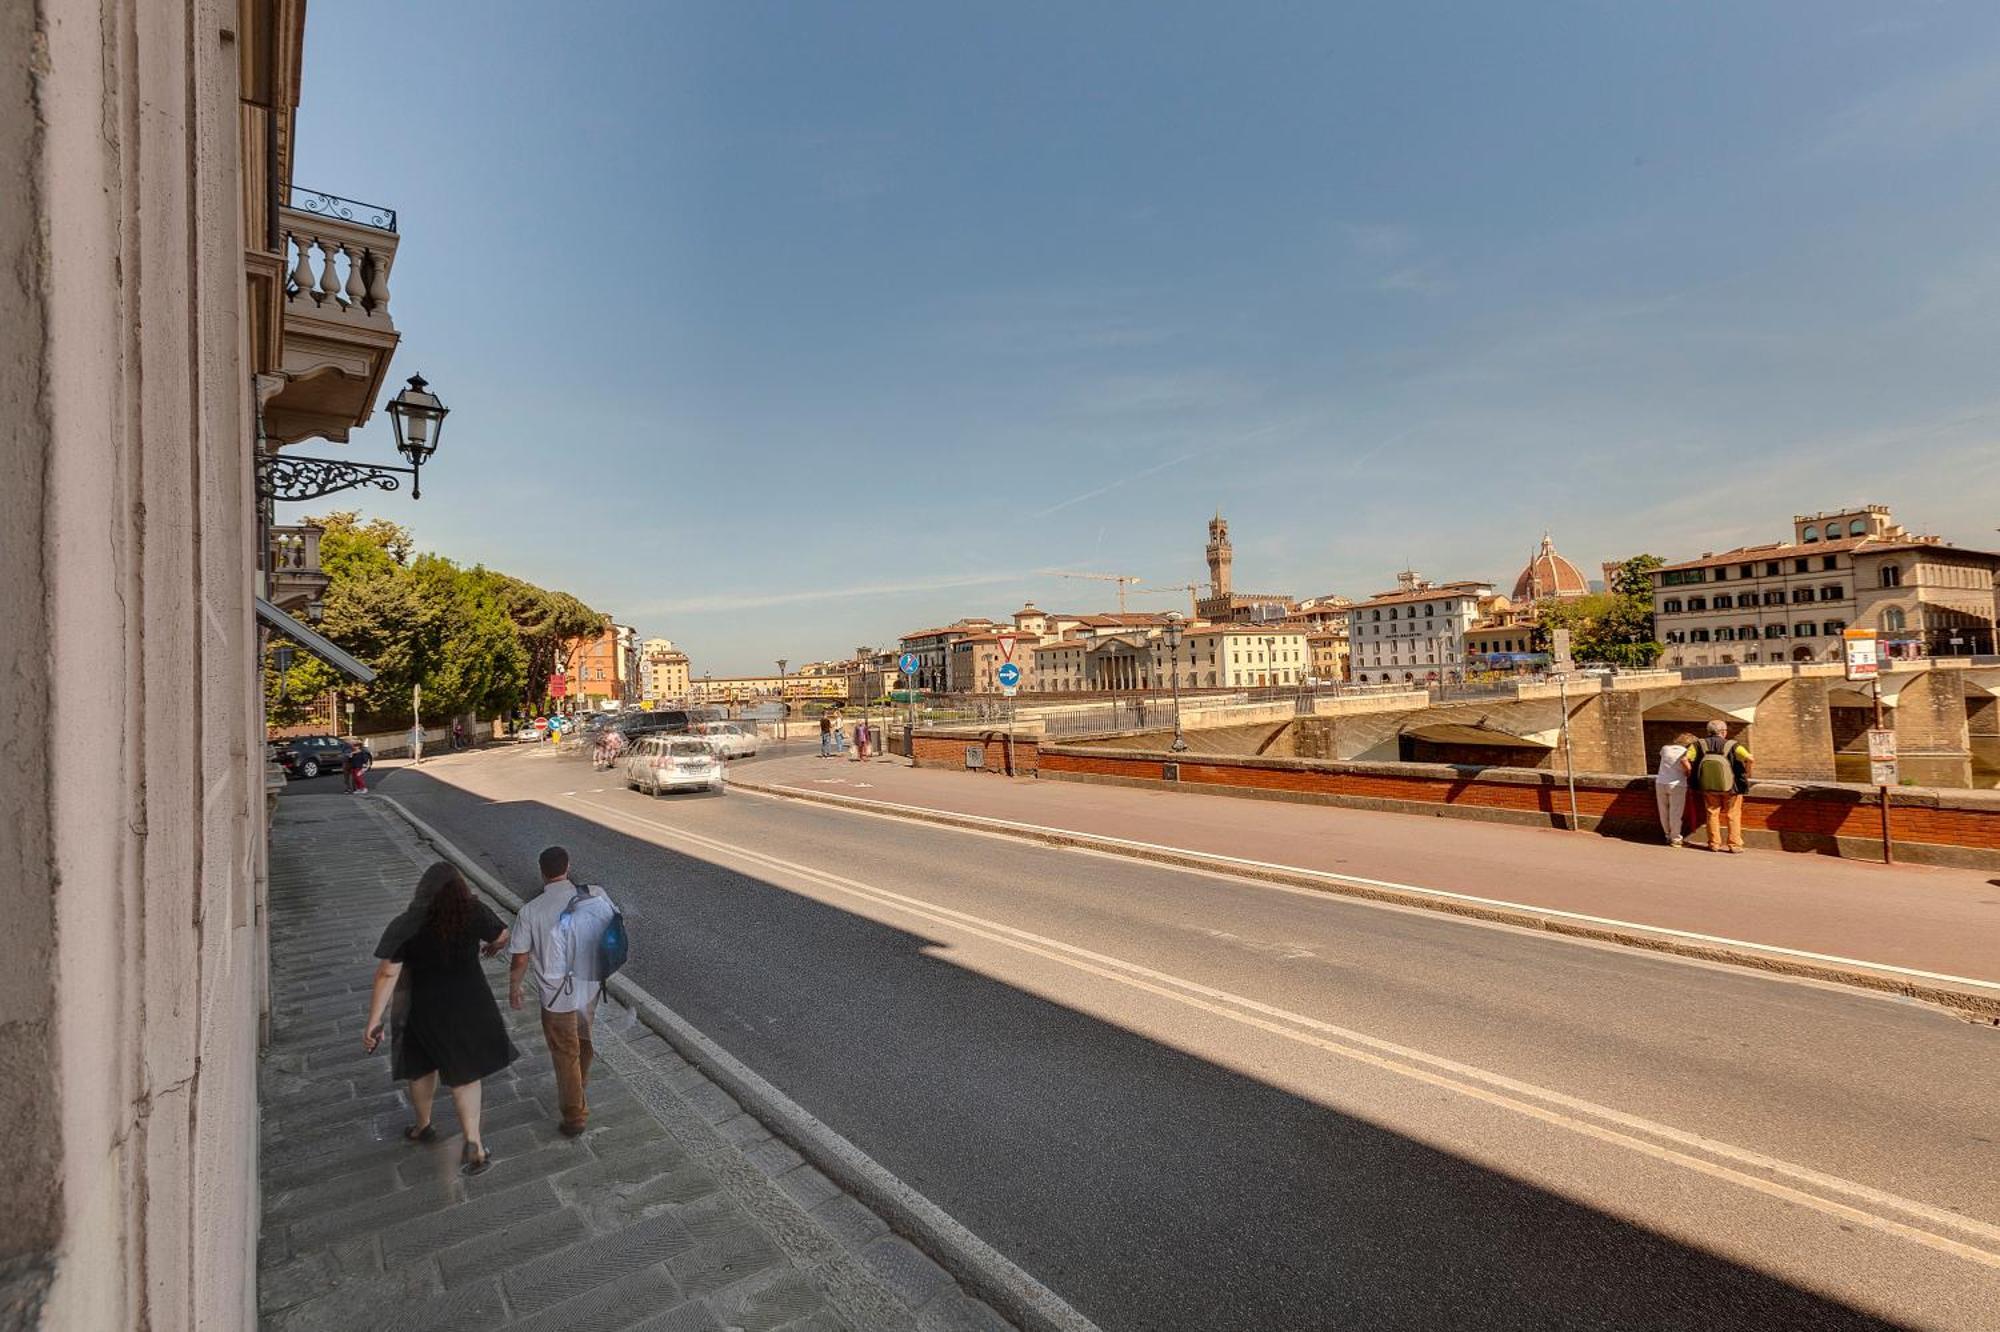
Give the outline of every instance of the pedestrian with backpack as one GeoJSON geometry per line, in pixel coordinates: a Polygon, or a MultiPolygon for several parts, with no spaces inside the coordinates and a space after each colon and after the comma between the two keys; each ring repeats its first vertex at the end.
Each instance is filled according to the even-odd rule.
{"type": "Polygon", "coordinates": [[[1753,771],[1754,758],[1746,745],[1729,737],[1727,723],[1720,719],[1709,721],[1705,738],[1688,756],[1691,785],[1701,793],[1707,829],[1707,845],[1711,852],[1741,853],[1743,846],[1741,827],[1742,798],[1748,787],[1753,771]]]}
{"type": "Polygon", "coordinates": [[[556,1077],[562,1134],[577,1137],[588,1127],[588,1105],[585,1089],[594,1054],[592,1035],[595,1008],[604,981],[625,961],[627,946],[623,918],[602,888],[572,882],[569,853],[558,845],[540,852],[539,867],[544,886],[541,893],[521,908],[511,934],[510,1007],[524,1008],[523,981],[530,968],[535,972],[543,1031],[556,1077]]]}

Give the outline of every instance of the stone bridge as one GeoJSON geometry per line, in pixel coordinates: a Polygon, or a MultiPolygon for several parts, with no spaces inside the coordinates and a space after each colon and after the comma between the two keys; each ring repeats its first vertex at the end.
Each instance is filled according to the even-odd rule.
{"type": "MultiPolygon", "coordinates": [[[[1434,702],[1420,692],[1316,699],[1311,715],[1216,726],[1191,716],[1184,732],[1194,751],[1308,759],[1437,762],[1525,768],[1559,767],[1565,717],[1577,770],[1639,774],[1652,771],[1660,744],[1719,719],[1755,751],[1759,777],[1827,782],[1840,780],[1841,756],[1863,756],[1874,707],[1869,686],[1846,683],[1840,664],[1757,665],[1643,672],[1558,684],[1530,681],[1472,699],[1434,702]]],[[[1914,663],[1888,663],[1879,683],[1886,723],[1895,730],[1905,777],[1927,786],[1972,786],[1974,741],[2000,742],[2000,664],[1987,659],[1932,659],[1914,663]]],[[[1151,730],[1115,737],[1120,746],[1156,737],[1151,730]]]]}

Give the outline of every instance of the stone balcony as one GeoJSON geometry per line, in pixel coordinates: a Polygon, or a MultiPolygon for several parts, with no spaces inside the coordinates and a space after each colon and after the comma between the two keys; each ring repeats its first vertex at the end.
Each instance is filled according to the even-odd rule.
{"type": "Polygon", "coordinates": [[[278,214],[284,273],[278,385],[264,402],[264,429],[273,447],[315,437],[342,442],[371,416],[399,338],[390,311],[390,278],[399,239],[394,210],[295,188],[278,214]]]}
{"type": "Polygon", "coordinates": [[[273,526],[270,530],[270,583],[268,599],[281,610],[295,614],[302,612],[322,596],[329,581],[320,564],[320,542],[322,528],[312,525],[273,526]]]}

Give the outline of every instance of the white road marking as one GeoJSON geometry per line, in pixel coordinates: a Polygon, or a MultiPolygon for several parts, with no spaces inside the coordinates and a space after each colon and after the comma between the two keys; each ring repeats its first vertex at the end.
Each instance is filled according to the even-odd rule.
{"type": "Polygon", "coordinates": [[[985,939],[1357,1062],[1450,1091],[1583,1135],[1988,1267],[2000,1269],[2000,1227],[1481,1068],[1399,1044],[1062,941],[634,815],[600,802],[583,802],[611,814],[706,848],[787,873],[936,924],[953,925],[985,939]],[[1937,1231],[1950,1230],[1995,1246],[1987,1249],[1937,1231]]]}
{"type": "MultiPolygon", "coordinates": [[[[1861,968],[1885,974],[1966,986],[2000,993],[2000,982],[1990,981],[1710,934],[1408,884],[1115,837],[1080,830],[991,818],[956,811],[870,800],[885,810],[961,819],[999,830],[1012,830],[1061,837],[1084,837],[1096,842],[1227,865],[1397,891],[1437,899],[1532,913],[1536,915],[1696,942],[1752,950],[1766,954],[1861,968]]],[[[897,814],[842,805],[823,806],[875,818],[899,818],[897,814]]],[[[981,833],[979,828],[960,828],[921,819],[942,830],[981,833]]],[[[746,792],[779,801],[788,797],[746,792]]],[[[1006,831],[994,831],[982,835],[1007,836],[1006,831]]],[[[1091,847],[1067,848],[1089,852],[1091,847]]]]}

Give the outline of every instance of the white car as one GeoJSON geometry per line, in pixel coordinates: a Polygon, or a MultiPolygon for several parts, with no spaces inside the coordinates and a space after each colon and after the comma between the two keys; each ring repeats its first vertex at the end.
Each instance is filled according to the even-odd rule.
{"type": "Polygon", "coordinates": [[[724,790],[723,760],[715,745],[708,738],[680,735],[656,735],[640,738],[624,760],[627,785],[655,796],[666,790],[706,789],[718,793],[724,790]]]}
{"type": "Polygon", "coordinates": [[[698,723],[690,732],[710,741],[725,759],[753,756],[758,752],[759,737],[754,725],[730,721],[698,723]]]}

